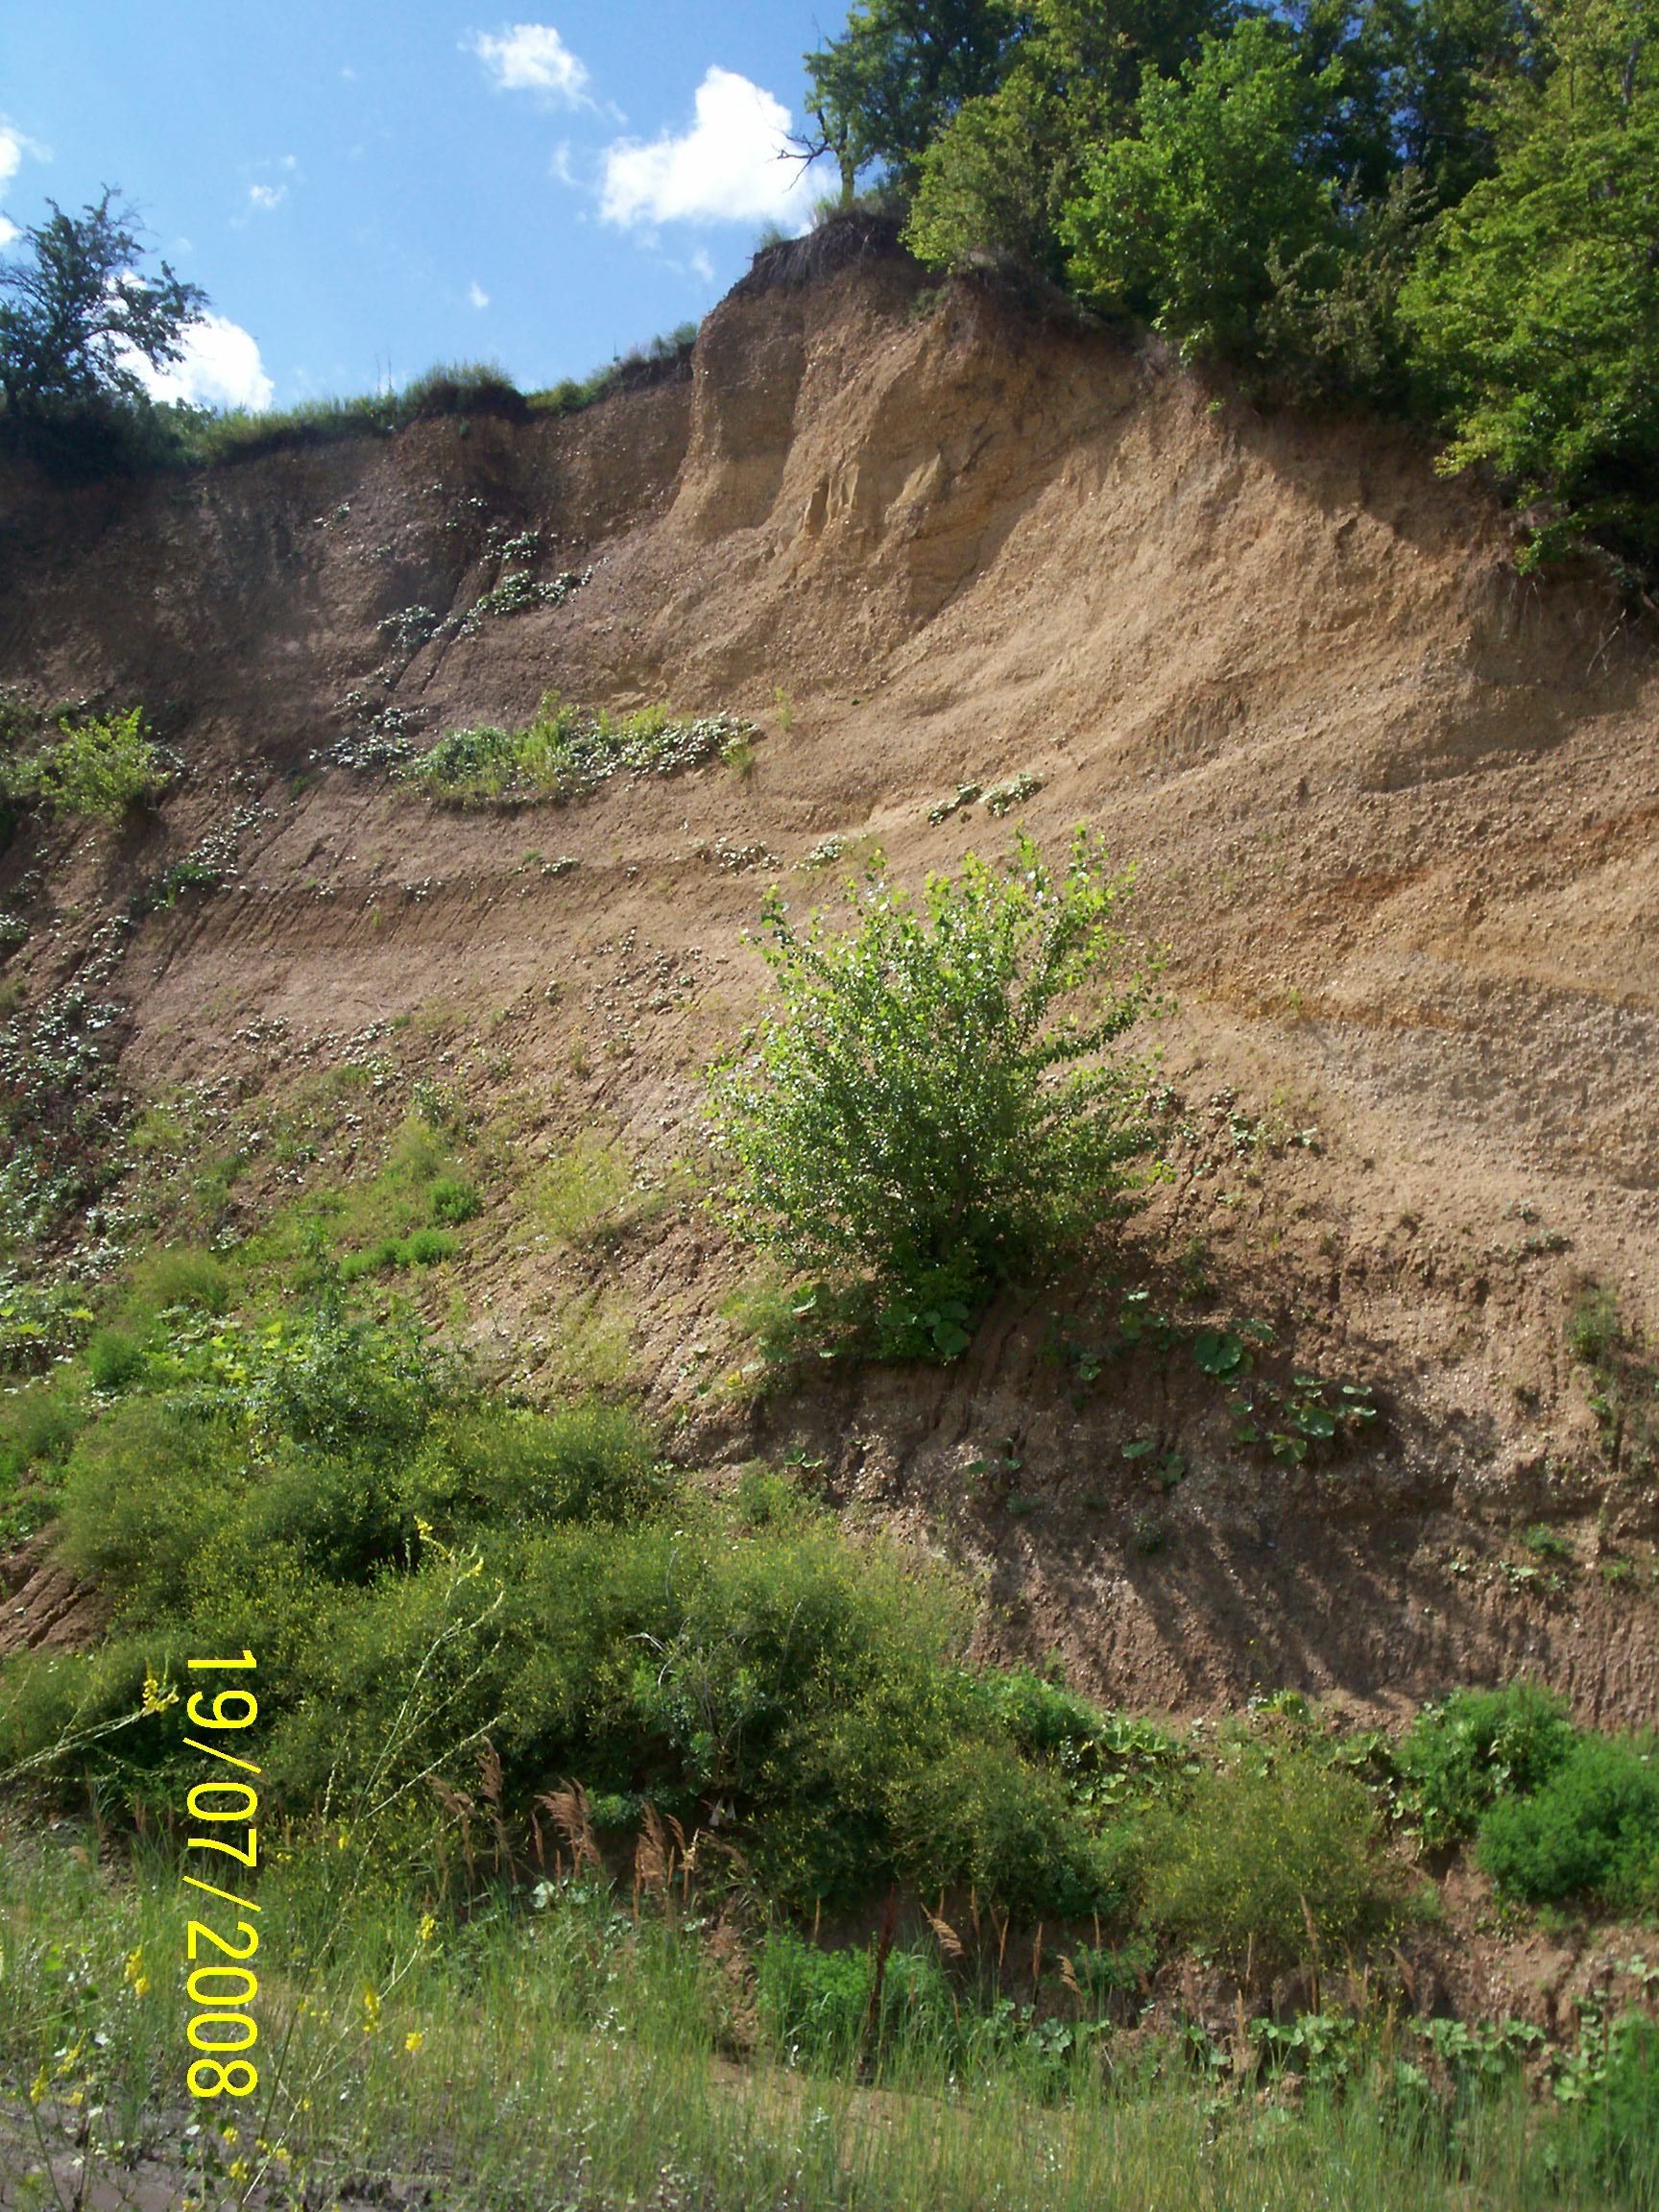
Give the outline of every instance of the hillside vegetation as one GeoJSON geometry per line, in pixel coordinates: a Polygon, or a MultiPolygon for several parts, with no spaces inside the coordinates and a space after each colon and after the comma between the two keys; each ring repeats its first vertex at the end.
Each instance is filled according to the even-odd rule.
{"type": "MultiPolygon", "coordinates": [[[[40,2201],[72,2201],[84,2154],[116,2200],[776,2205],[1659,2202],[1659,1765],[1657,683],[1648,636],[1617,576],[1517,569],[1530,525],[1434,466],[1415,428],[1302,413],[981,260],[941,279],[858,208],[762,252],[681,362],[565,411],[469,405],[74,484],[34,459],[5,463],[0,1248],[0,1764],[4,1768],[1,2160],[40,2201]],[[190,1716],[257,1744],[260,2088],[192,2103],[180,2032],[190,1716]],[[257,1700],[197,1705],[188,1660],[256,1653],[257,1700]]],[[[960,120],[1032,76],[1041,12],[887,164],[921,208],[960,120]]],[[[1265,33],[1204,22],[1157,81],[1195,99],[1265,33]]],[[[1127,49],[1124,99],[1160,100],[1127,49]]]]}

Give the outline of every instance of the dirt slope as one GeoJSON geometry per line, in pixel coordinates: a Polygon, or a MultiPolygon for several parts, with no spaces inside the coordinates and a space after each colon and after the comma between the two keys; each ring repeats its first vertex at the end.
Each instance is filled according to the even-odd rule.
{"type": "Polygon", "coordinates": [[[737,1029],[761,973],[740,937],[773,878],[806,903],[833,883],[798,864],[828,836],[877,838],[904,876],[1087,819],[1142,864],[1142,920],[1173,949],[1165,1046],[1177,1173],[1142,1214],[1123,1264],[1188,1312],[1264,1315],[1295,1365],[1375,1382],[1386,1418],[1375,1446],[1326,1470],[1286,1471],[1234,1446],[1225,1410],[1180,1358],[1112,1361],[1087,1382],[1065,1342],[1111,1338],[1118,1292],[1094,1280],[993,1313],[969,1358],[944,1374],[831,1372],[781,1399],[705,1387],[744,1348],[720,1305],[746,1266],[693,1208],[672,1208],[595,1255],[525,1237],[504,1191],[469,1262],[470,1334],[532,1385],[557,1382],[573,1312],[608,1314],[689,1455],[805,1449],[831,1494],[951,1551],[984,1575],[986,1647],[1064,1654],[1080,1680],[1116,1698],[1181,1710],[1289,1683],[1385,1712],[1464,1677],[1544,1670],[1598,1719],[1659,1716],[1654,1468],[1599,1426],[1563,1327],[1584,1280],[1613,1290],[1632,1339],[1659,1329],[1659,662],[1595,582],[1521,580],[1500,512],[1385,430],[1262,416],[1190,375],[979,282],[931,295],[906,261],[878,251],[801,283],[777,253],[705,324],[692,372],[558,421],[428,421],[391,440],[267,456],[202,477],[67,494],[13,477],[0,517],[0,677],[37,700],[142,698],[191,768],[158,824],[115,847],[98,833],[5,857],[0,895],[35,925],[13,966],[33,1000],[76,967],[101,911],[204,838],[239,822],[237,884],[146,920],[121,963],[129,1079],[142,1091],[218,1081],[275,1095],[370,1026],[420,1016],[396,1048],[406,1078],[444,1009],[460,1020],[442,1068],[508,1112],[524,1168],[585,1128],[612,1129],[650,1170],[691,1141],[702,1060],[737,1029]],[[616,785],[570,808],[460,815],[324,757],[391,705],[419,732],[526,714],[545,687],[591,703],[739,710],[762,726],[755,769],[616,785]],[[459,616],[514,566],[592,573],[565,602],[414,638],[399,611],[459,616]],[[928,814],[958,783],[1041,779],[1010,818],[928,814]],[[1178,1488],[1147,1486],[1121,1445],[1150,1433],[1187,1464],[1178,1488]],[[1536,1525],[1557,1528],[1571,1559],[1516,1547],[1536,1525]],[[500,547],[534,528],[534,559],[500,547]]]}

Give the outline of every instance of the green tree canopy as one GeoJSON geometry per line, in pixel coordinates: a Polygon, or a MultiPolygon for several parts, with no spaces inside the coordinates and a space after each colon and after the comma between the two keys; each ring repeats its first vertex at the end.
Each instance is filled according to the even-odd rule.
{"type": "Polygon", "coordinates": [[[144,387],[132,365],[135,357],[156,368],[183,357],[182,334],[207,305],[204,291],[179,278],[164,261],[155,278],[139,273],[142,252],[132,216],[108,186],[99,201],[73,217],[52,203],[50,220],[24,230],[22,252],[0,267],[0,386],[9,411],[18,418],[48,419],[145,398],[144,387]]]}
{"type": "Polygon", "coordinates": [[[860,172],[878,162],[902,181],[907,181],[931,140],[962,102],[993,90],[1023,25],[1015,0],[862,0],[851,9],[843,34],[805,58],[808,85],[805,105],[818,129],[805,143],[808,154],[831,153],[840,164],[845,197],[860,172]]]}
{"type": "Polygon", "coordinates": [[[1403,296],[1403,313],[1426,365],[1440,386],[1454,435],[1443,467],[1488,461],[1526,496],[1552,493],[1641,558],[1659,554],[1659,0],[1567,0],[1552,9],[1544,33],[1549,73],[1515,79],[1496,113],[1499,167],[1441,218],[1403,296]]]}
{"type": "Polygon", "coordinates": [[[1297,266],[1334,281],[1342,238],[1337,191],[1316,156],[1343,86],[1340,63],[1312,72],[1286,27],[1256,16],[1239,23],[1225,37],[1204,35],[1198,55],[1172,80],[1145,69],[1137,112],[1138,135],[1114,138],[1096,152],[1061,224],[1072,280],[1082,294],[1106,312],[1145,319],[1186,351],[1252,364],[1262,357],[1262,315],[1275,290],[1276,271],[1297,266]]]}

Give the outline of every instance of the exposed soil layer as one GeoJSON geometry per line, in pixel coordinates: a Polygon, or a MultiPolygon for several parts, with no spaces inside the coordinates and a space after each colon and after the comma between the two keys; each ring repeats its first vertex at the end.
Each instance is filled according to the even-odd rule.
{"type": "MultiPolygon", "coordinates": [[[[273,1096],[366,1027],[446,1007],[478,1045],[450,1063],[481,1112],[511,1093],[526,1165],[598,1127],[653,1171],[695,1143],[700,1067],[755,1005],[764,972],[743,937],[772,878],[800,905],[834,896],[835,867],[801,868],[826,839],[878,841],[903,878],[1004,846],[1017,820],[1051,845],[1087,821],[1141,866],[1140,926],[1171,949],[1163,1046],[1175,1166],[1115,1258],[1056,1291],[1005,1300],[950,1369],[818,1373],[793,1391],[706,1387],[742,1350],[722,1301],[754,1269],[694,1207],[674,1205],[594,1253],[515,1237],[504,1200],[482,1222],[465,1270],[474,1342],[532,1386],[552,1387],[572,1299],[601,1300],[688,1460],[801,1453],[833,1498],[956,1554],[982,1575],[985,1649],[1065,1657],[1079,1683],[1119,1702],[1185,1713],[1290,1685],[1388,1716],[1453,1682],[1539,1671],[1602,1725],[1659,1718],[1659,1480],[1634,1436],[1611,1434],[1567,1345],[1568,1312],[1587,1281],[1613,1292],[1632,1344],[1659,1329],[1659,662],[1595,577],[1521,578],[1501,511],[1390,430],[1262,415],[1164,361],[977,281],[924,296],[920,273],[874,238],[853,266],[740,286],[704,325],[693,372],[558,421],[453,420],[180,477],[67,492],[14,472],[0,489],[0,677],[36,703],[143,701],[188,772],[148,827],[19,839],[0,863],[0,896],[32,926],[10,969],[32,1002],[78,970],[99,918],[204,839],[237,824],[238,881],[144,920],[121,964],[126,1079],[140,1094],[210,1080],[273,1096]],[[754,768],[615,781],[570,806],[440,810],[369,765],[373,736],[525,717],[547,689],[589,705],[737,711],[759,725],[754,768]],[[1376,1387],[1376,1439],[1324,1465],[1287,1470],[1236,1446],[1222,1399],[1182,1350],[1081,1367],[1115,1333],[1113,1274],[1155,1284],[1179,1322],[1254,1314],[1273,1323],[1281,1363],[1376,1387]],[[461,618],[508,573],[588,576],[560,605],[461,618]],[[959,785],[1029,781],[1004,819],[973,803],[930,820],[959,785]],[[1146,1485],[1122,1448],[1151,1435],[1185,1470],[1173,1488],[1146,1485]],[[1566,1555],[1517,1543],[1545,1527],[1566,1555]]],[[[31,1638],[58,1585],[32,1560],[12,1565],[31,1638]]]]}

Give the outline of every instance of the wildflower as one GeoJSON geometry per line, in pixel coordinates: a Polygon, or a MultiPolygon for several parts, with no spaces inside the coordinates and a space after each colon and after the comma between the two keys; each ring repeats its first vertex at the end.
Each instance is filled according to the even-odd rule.
{"type": "Polygon", "coordinates": [[[227,2170],[228,2177],[233,2181],[240,2183],[250,2178],[252,2170],[245,2158],[237,2158],[229,2163],[227,2170]]]}
{"type": "Polygon", "coordinates": [[[30,2088],[29,2097],[32,2104],[38,2104],[47,2094],[50,2084],[50,2079],[47,2067],[43,2063],[30,2088]]]}
{"type": "Polygon", "coordinates": [[[411,2055],[418,2053],[422,2047],[424,2042],[423,2032],[412,2031],[404,2038],[404,2050],[411,2055]]]}
{"type": "Polygon", "coordinates": [[[142,1691],[141,1713],[147,1717],[160,1713],[179,1701],[179,1693],[172,1685],[164,1685],[148,1667],[142,1691]]]}
{"type": "Polygon", "coordinates": [[[239,2140],[238,2130],[232,2126],[228,2126],[220,2130],[220,2140],[223,2146],[228,2149],[235,2148],[239,2140]]]}
{"type": "Polygon", "coordinates": [[[150,1985],[149,1979],[144,1970],[143,1951],[141,1946],[128,1955],[124,1962],[123,1979],[140,1999],[146,1994],[150,1985]]]}
{"type": "Polygon", "coordinates": [[[421,1916],[418,1930],[419,1940],[423,1944],[431,1941],[435,1934],[437,1924],[434,1914],[427,1912],[421,1916]]]}
{"type": "Polygon", "coordinates": [[[363,2032],[368,2035],[376,2032],[380,2023],[381,2002],[378,1991],[371,1984],[363,1989],[363,2006],[364,2011],[363,2032]]]}

